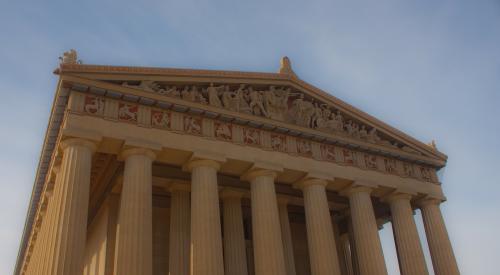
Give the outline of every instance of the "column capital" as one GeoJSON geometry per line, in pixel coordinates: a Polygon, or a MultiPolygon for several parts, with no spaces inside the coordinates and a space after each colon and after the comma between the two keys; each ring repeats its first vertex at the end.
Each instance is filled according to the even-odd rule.
{"type": "Polygon", "coordinates": [[[121,156],[123,159],[127,159],[129,157],[133,155],[143,155],[149,157],[152,161],[156,159],[156,155],[151,149],[140,147],[136,147],[132,148],[126,149],[122,151],[121,156]]]}
{"type": "Polygon", "coordinates": [[[193,168],[202,166],[211,167],[219,171],[222,163],[226,162],[226,158],[221,154],[213,152],[207,151],[195,151],[189,160],[183,165],[182,169],[185,171],[192,172],[193,168]]]}
{"type": "Polygon", "coordinates": [[[266,161],[262,161],[258,160],[256,161],[255,161],[251,168],[246,171],[240,178],[245,181],[251,181],[257,177],[262,176],[268,176],[273,177],[274,180],[277,177],[279,173],[283,172],[284,169],[283,169],[282,165],[275,163],[266,161]]]}
{"type": "Polygon", "coordinates": [[[93,153],[97,150],[97,146],[93,141],[81,138],[69,138],[60,142],[60,145],[63,150],[64,150],[68,147],[73,146],[82,146],[87,148],[93,153]]]}
{"type": "Polygon", "coordinates": [[[277,171],[265,169],[251,169],[251,170],[242,175],[241,178],[243,180],[251,182],[254,179],[258,177],[271,177],[274,179],[273,180],[277,177],[278,173],[277,171]]]}
{"type": "Polygon", "coordinates": [[[397,192],[393,192],[381,198],[383,199],[380,199],[384,202],[389,203],[389,204],[399,200],[403,200],[410,201],[414,194],[407,193],[401,192],[395,191],[397,192]]]}
{"type": "Polygon", "coordinates": [[[434,205],[438,206],[444,201],[441,199],[430,197],[426,197],[428,198],[424,198],[418,201],[417,204],[420,208],[425,207],[429,205],[434,205]]]}
{"type": "Polygon", "coordinates": [[[293,187],[299,189],[304,189],[310,186],[312,186],[317,185],[326,187],[328,183],[329,182],[325,179],[319,178],[313,178],[307,177],[293,184],[293,187]]]}
{"type": "Polygon", "coordinates": [[[217,171],[219,171],[221,167],[221,163],[218,161],[211,159],[192,159],[183,165],[183,170],[191,172],[194,168],[201,167],[209,167],[213,168],[217,171]]]}
{"type": "Polygon", "coordinates": [[[344,196],[349,196],[356,193],[366,193],[370,194],[373,190],[373,187],[366,186],[360,185],[352,185],[348,187],[342,190],[341,190],[340,194],[344,196]]]}

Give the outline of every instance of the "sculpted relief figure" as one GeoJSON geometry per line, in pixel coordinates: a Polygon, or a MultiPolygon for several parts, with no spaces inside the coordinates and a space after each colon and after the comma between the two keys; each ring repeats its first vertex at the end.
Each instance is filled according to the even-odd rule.
{"type": "Polygon", "coordinates": [[[153,81],[141,81],[138,87],[141,89],[153,92],[159,92],[157,91],[163,90],[159,84],[153,81]]]}
{"type": "Polygon", "coordinates": [[[215,135],[216,137],[228,140],[231,139],[232,135],[232,134],[231,130],[228,124],[224,123],[217,123],[216,126],[215,135]]]}
{"type": "Polygon", "coordinates": [[[312,112],[311,121],[311,127],[316,128],[322,128],[324,125],[323,115],[323,111],[322,107],[319,106],[318,103],[314,103],[312,112]]]}
{"type": "Polygon", "coordinates": [[[251,145],[255,145],[259,144],[259,140],[260,134],[258,130],[247,128],[245,128],[243,132],[244,134],[244,143],[251,145]]]}
{"type": "Polygon", "coordinates": [[[360,130],[359,131],[359,136],[361,139],[365,139],[366,140],[368,136],[368,131],[367,133],[366,126],[364,125],[362,125],[360,130]]]}
{"type": "Polygon", "coordinates": [[[338,132],[339,131],[343,131],[344,127],[344,124],[343,117],[340,112],[341,111],[337,111],[336,116],[335,114],[335,119],[338,132]]]}
{"type": "Polygon", "coordinates": [[[346,131],[349,136],[353,136],[354,134],[354,130],[355,132],[354,126],[352,120],[349,120],[344,126],[346,131]]]}
{"type": "Polygon", "coordinates": [[[177,98],[180,98],[180,93],[175,85],[174,86],[168,87],[167,88],[165,92],[166,95],[169,96],[177,98]]]}
{"type": "Polygon", "coordinates": [[[222,104],[222,103],[219,98],[219,92],[222,87],[223,89],[223,86],[217,87],[215,87],[213,83],[210,83],[210,85],[206,90],[206,92],[208,96],[208,104],[212,106],[219,107],[223,107],[222,104]]]}
{"type": "Polygon", "coordinates": [[[288,113],[288,103],[289,97],[291,93],[291,88],[283,89],[285,88],[281,88],[273,91],[275,99],[274,103],[275,113],[275,119],[282,121],[285,121],[287,113],[288,113]]]}
{"type": "Polygon", "coordinates": [[[249,86],[249,97],[250,101],[249,106],[252,111],[254,115],[262,115],[268,117],[270,117],[269,116],[265,108],[264,108],[262,92],[260,91],[253,90],[253,88],[249,86]]]}
{"type": "Polygon", "coordinates": [[[102,115],[104,112],[104,99],[103,99],[100,97],[91,97],[87,96],[85,99],[85,103],[84,108],[85,112],[92,114],[102,115]]]}
{"type": "Polygon", "coordinates": [[[226,85],[222,93],[222,101],[224,108],[229,110],[238,112],[239,108],[239,99],[235,94],[235,93],[231,91],[229,86],[227,85],[226,85]]]}
{"type": "Polygon", "coordinates": [[[306,155],[311,153],[312,151],[311,147],[311,143],[305,140],[297,140],[297,150],[299,154],[306,154],[306,155]]]}
{"type": "Polygon", "coordinates": [[[290,93],[290,89],[286,89],[280,88],[278,89],[274,86],[270,86],[269,91],[264,91],[264,106],[266,109],[269,118],[281,121],[284,121],[288,110],[288,98],[290,93]]]}
{"type": "Polygon", "coordinates": [[[331,111],[326,104],[322,104],[319,110],[316,110],[316,128],[328,131],[329,120],[330,120],[331,115],[331,111]]]}
{"type": "Polygon", "coordinates": [[[181,93],[181,96],[183,100],[187,100],[189,101],[201,103],[205,104],[206,102],[206,100],[200,92],[199,92],[197,87],[193,85],[190,89],[189,86],[185,86],[181,93]]]}
{"type": "Polygon", "coordinates": [[[119,118],[124,120],[135,121],[137,120],[137,106],[135,105],[125,104],[121,104],[119,105],[118,116],[119,118]]]}
{"type": "Polygon", "coordinates": [[[201,134],[201,120],[193,117],[186,116],[184,120],[184,128],[187,133],[200,134],[201,134]]]}
{"type": "Polygon", "coordinates": [[[412,177],[414,176],[414,172],[413,167],[411,164],[407,163],[403,163],[403,171],[406,176],[412,177]]]}
{"type": "Polygon", "coordinates": [[[162,127],[169,127],[170,125],[170,118],[169,113],[160,111],[156,111],[152,112],[152,124],[153,126],[162,127]]]}
{"type": "Polygon", "coordinates": [[[235,96],[237,100],[235,100],[235,104],[238,104],[238,110],[241,112],[248,114],[252,114],[252,111],[248,102],[249,100],[248,92],[245,87],[245,84],[241,84],[239,88],[235,91],[235,96]]]}
{"type": "Polygon", "coordinates": [[[321,148],[321,152],[323,157],[323,159],[330,161],[335,161],[336,159],[334,147],[332,146],[323,145],[321,148]]]}
{"type": "Polygon", "coordinates": [[[281,151],[283,152],[286,151],[286,144],[285,137],[281,135],[271,135],[271,147],[274,149],[272,150],[281,151]]]}
{"type": "Polygon", "coordinates": [[[82,64],[82,60],[78,60],[78,56],[76,50],[72,49],[68,50],[70,51],[64,52],[62,57],[58,57],[61,62],[61,64],[82,64]]]}
{"type": "Polygon", "coordinates": [[[293,100],[291,111],[292,118],[296,124],[300,126],[307,127],[311,127],[311,119],[314,112],[314,106],[311,102],[307,101],[304,100],[304,95],[299,93],[299,97],[293,100]]]}
{"type": "Polygon", "coordinates": [[[367,138],[368,141],[373,143],[377,143],[381,140],[377,133],[377,132],[376,128],[372,128],[369,132],[367,138]]]}
{"type": "Polygon", "coordinates": [[[164,91],[159,84],[153,81],[152,81],[146,80],[148,81],[142,81],[137,85],[131,85],[126,82],[122,83],[122,86],[139,89],[144,90],[150,92],[161,93],[161,91],[164,91]]]}

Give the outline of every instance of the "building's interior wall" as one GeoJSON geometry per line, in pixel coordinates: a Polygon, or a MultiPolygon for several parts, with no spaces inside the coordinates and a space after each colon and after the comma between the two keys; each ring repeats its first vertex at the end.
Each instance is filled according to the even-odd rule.
{"type": "Polygon", "coordinates": [[[168,274],[169,256],[169,236],[170,214],[170,209],[161,207],[153,207],[153,275],[164,275],[168,274]]]}
{"type": "Polygon", "coordinates": [[[294,251],[294,257],[297,275],[310,275],[310,269],[308,249],[306,230],[305,224],[301,223],[297,223],[291,222],[290,226],[291,226],[292,239],[294,251]]]}

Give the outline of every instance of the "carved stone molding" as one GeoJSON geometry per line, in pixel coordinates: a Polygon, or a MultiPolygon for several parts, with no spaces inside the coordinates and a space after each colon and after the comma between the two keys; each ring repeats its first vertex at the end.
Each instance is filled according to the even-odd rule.
{"type": "MultiPolygon", "coordinates": [[[[434,169],[393,158],[355,150],[346,147],[318,142],[304,138],[291,136],[249,126],[236,124],[186,113],[152,107],[144,109],[143,113],[139,112],[141,104],[118,101],[119,108],[112,109],[119,115],[109,114],[121,122],[134,124],[144,127],[150,127],[185,134],[194,135],[207,138],[273,151],[334,163],[339,165],[352,166],[367,170],[371,170],[383,173],[412,178],[428,182],[438,183],[434,169]],[[141,117],[148,117],[149,121],[138,123],[141,117]]],[[[106,118],[105,113],[109,113],[106,109],[106,101],[115,100],[94,95],[77,93],[76,96],[83,96],[83,107],[75,107],[69,111],[73,113],[96,116],[106,118]],[[103,111],[95,111],[102,107],[94,107],[97,101],[103,106],[103,111]]]]}

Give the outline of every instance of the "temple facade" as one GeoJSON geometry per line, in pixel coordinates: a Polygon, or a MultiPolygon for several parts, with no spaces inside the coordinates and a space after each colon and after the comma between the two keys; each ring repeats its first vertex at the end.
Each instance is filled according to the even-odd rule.
{"type": "Polygon", "coordinates": [[[100,275],[365,275],[386,275],[387,270],[378,232],[386,222],[392,223],[400,270],[403,275],[429,275],[414,218],[414,210],[421,210],[434,270],[437,275],[458,275],[459,271],[440,209],[445,198],[436,172],[446,165],[447,156],[439,151],[433,143],[427,145],[411,137],[298,78],[285,56],[278,73],[271,73],[89,65],[78,60],[76,51],[72,50],[64,54],[55,73],[59,78],[21,243],[15,274],[100,275]]]}

